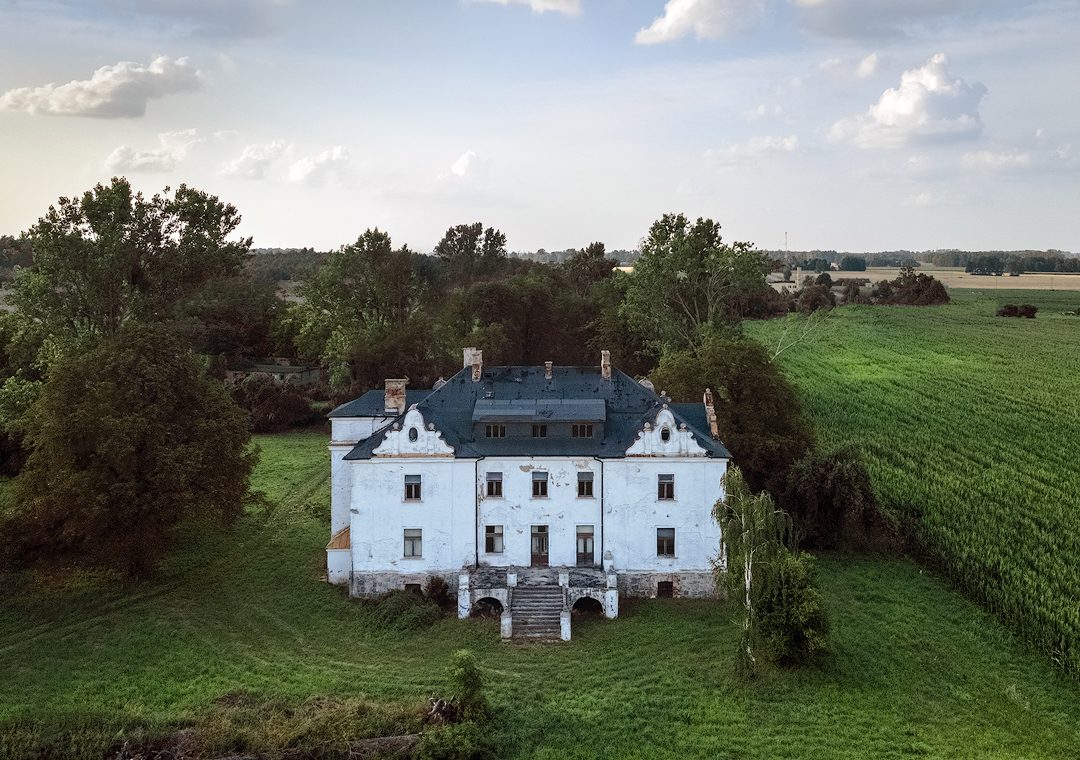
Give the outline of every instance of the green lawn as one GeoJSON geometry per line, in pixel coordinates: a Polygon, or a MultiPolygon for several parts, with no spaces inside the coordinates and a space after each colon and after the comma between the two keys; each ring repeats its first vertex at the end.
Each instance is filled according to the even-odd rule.
{"type": "MultiPolygon", "coordinates": [[[[833,311],[818,339],[798,345],[779,357],[796,386],[819,434],[828,443],[852,445],[864,456],[880,499],[887,507],[916,521],[921,541],[965,589],[1066,668],[1080,674],[1080,317],[1063,314],[1080,306],[1080,293],[953,291],[954,303],[938,307],[849,306],[833,311]],[[995,317],[995,309],[1003,303],[1033,303],[1041,309],[1035,320],[995,317]]],[[[750,324],[749,333],[775,346],[784,322],[750,324]]]]}
{"type": "Polygon", "coordinates": [[[519,758],[892,758],[1056,758],[1080,755],[1080,689],[1007,633],[991,617],[909,561],[825,559],[821,575],[833,622],[835,655],[819,669],[769,675],[748,686],[732,676],[732,652],[736,638],[732,610],[719,603],[675,600],[625,603],[623,618],[577,625],[570,644],[532,647],[502,644],[493,621],[443,621],[431,629],[403,634],[374,630],[363,607],[319,580],[328,511],[326,435],[305,433],[260,438],[263,454],[256,481],[273,502],[272,512],[248,514],[234,531],[188,542],[157,581],[131,588],[85,583],[64,591],[24,590],[0,594],[0,752],[19,757],[30,744],[93,742],[135,725],[163,729],[196,716],[217,697],[237,690],[299,702],[319,694],[414,702],[446,688],[445,668],[451,653],[462,646],[476,651],[490,680],[501,756],[519,758]],[[57,740],[58,725],[82,736],[57,740]]]}

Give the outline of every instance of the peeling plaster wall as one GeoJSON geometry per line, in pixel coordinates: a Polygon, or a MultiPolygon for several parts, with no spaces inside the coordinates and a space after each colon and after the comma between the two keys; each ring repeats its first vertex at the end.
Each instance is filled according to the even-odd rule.
{"type": "Polygon", "coordinates": [[[605,550],[611,552],[615,571],[621,575],[627,571],[640,571],[678,573],[684,571],[711,571],[713,560],[720,554],[720,528],[712,516],[712,506],[723,494],[721,480],[726,470],[727,461],[707,458],[661,458],[641,457],[604,461],[605,550]],[[657,557],[656,528],[675,528],[675,557],[657,557]],[[657,500],[657,480],[659,474],[673,474],[675,478],[675,500],[657,500]]]}
{"type": "Polygon", "coordinates": [[[496,566],[528,566],[531,561],[531,526],[547,524],[549,537],[549,565],[576,565],[576,531],[578,525],[592,525],[594,529],[594,562],[599,565],[602,557],[601,541],[600,499],[602,480],[599,461],[586,457],[517,457],[482,459],[478,466],[477,491],[480,496],[480,516],[477,533],[481,564],[496,566]],[[484,538],[486,525],[502,525],[504,529],[504,553],[485,553],[484,538]],[[500,497],[486,497],[486,476],[488,472],[502,472],[504,495],[500,497]],[[548,497],[532,497],[532,471],[546,471],[548,475],[548,497]],[[593,497],[577,497],[577,472],[593,472],[593,497]]]}
{"type": "Polygon", "coordinates": [[[457,460],[450,458],[420,458],[392,457],[345,463],[351,470],[351,538],[354,573],[386,572],[409,573],[455,572],[464,566],[471,566],[475,562],[474,465],[473,460],[457,460]],[[416,527],[423,531],[422,558],[404,558],[403,530],[416,527]],[[421,475],[422,501],[405,501],[404,496],[404,475],[421,475]]]}

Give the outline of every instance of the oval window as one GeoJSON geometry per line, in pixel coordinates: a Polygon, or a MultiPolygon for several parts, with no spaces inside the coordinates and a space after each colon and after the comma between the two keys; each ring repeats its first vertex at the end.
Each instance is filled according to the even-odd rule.
{"type": "Polygon", "coordinates": [[[410,442],[414,442],[418,440],[418,432],[416,428],[411,427],[408,434],[410,442]]]}
{"type": "Polygon", "coordinates": [[[665,442],[669,442],[671,435],[670,428],[666,426],[661,430],[661,439],[665,442]]]}

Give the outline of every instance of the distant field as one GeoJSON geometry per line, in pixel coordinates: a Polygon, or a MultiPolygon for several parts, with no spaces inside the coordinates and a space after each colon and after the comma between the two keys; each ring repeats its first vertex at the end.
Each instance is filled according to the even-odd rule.
{"type": "MultiPolygon", "coordinates": [[[[924,263],[918,270],[932,275],[943,282],[948,288],[962,288],[992,290],[1027,290],[1080,291],[1080,274],[1061,274],[1027,273],[1014,277],[1006,276],[985,276],[968,274],[961,268],[937,267],[924,263]]],[[[872,282],[888,279],[894,279],[899,273],[899,268],[873,267],[863,272],[831,272],[833,278],[847,276],[870,278],[872,282]]]]}
{"type": "Polygon", "coordinates": [[[56,758],[88,757],[137,726],[153,732],[176,729],[223,695],[239,690],[298,703],[320,694],[412,702],[446,689],[446,665],[452,652],[462,646],[475,650],[489,679],[500,758],[819,758],[830,760],[877,758],[1059,758],[1080,756],[1080,687],[1057,673],[986,614],[909,561],[824,559],[820,570],[832,622],[835,655],[821,666],[745,684],[732,677],[732,653],[738,633],[732,608],[717,602],[669,600],[626,603],[620,620],[575,623],[574,640],[566,645],[526,646],[500,644],[494,622],[445,620],[429,630],[404,634],[375,629],[363,607],[319,580],[328,521],[327,436],[305,433],[259,438],[263,451],[255,479],[273,503],[273,511],[246,515],[235,530],[189,542],[157,581],[127,588],[84,582],[69,590],[14,590],[0,583],[0,757],[24,757],[49,744],[56,758]]]}
{"type": "MultiPolygon", "coordinates": [[[[1051,657],[1080,673],[1080,318],[1061,315],[1080,304],[1080,296],[1031,291],[1003,294],[956,290],[953,305],[938,307],[845,307],[835,311],[820,341],[795,347],[780,358],[797,387],[824,441],[851,445],[865,457],[876,489],[888,508],[916,517],[925,544],[946,563],[956,580],[994,612],[1036,642],[1051,657]],[[1036,304],[1041,309],[1036,320],[997,318],[993,312],[1005,301],[1036,304]]],[[[775,340],[782,323],[753,323],[750,333],[766,341],[775,340]]]]}

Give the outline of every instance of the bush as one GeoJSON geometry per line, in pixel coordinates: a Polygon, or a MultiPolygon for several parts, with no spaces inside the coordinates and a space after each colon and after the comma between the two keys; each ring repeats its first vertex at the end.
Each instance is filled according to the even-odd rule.
{"type": "MultiPolygon", "coordinates": [[[[828,285],[822,284],[808,285],[800,291],[796,304],[797,311],[806,314],[822,309],[832,308],[835,304],[835,299],[828,285]]],[[[829,277],[823,273],[822,277],[829,277]]]]}
{"type": "Polygon", "coordinates": [[[466,721],[485,720],[489,715],[489,707],[484,692],[484,680],[474,654],[470,651],[462,649],[455,652],[451,658],[450,674],[454,689],[454,701],[466,721]]]}
{"type": "Polygon", "coordinates": [[[268,377],[253,375],[232,387],[232,393],[234,402],[249,413],[251,431],[258,433],[280,432],[290,428],[316,423],[321,416],[312,409],[310,400],[303,390],[294,385],[279,383],[268,377]]]}
{"type": "Polygon", "coordinates": [[[951,300],[945,287],[941,282],[929,275],[917,272],[911,267],[904,267],[897,278],[891,281],[879,281],[875,288],[874,297],[877,303],[893,305],[913,305],[918,306],[946,304],[951,300]]]}
{"type": "Polygon", "coordinates": [[[1036,306],[1028,304],[1022,305],[1007,304],[1001,307],[997,310],[996,315],[1000,317],[1012,317],[1034,319],[1038,310],[1036,306]]]}
{"type": "Polygon", "coordinates": [[[494,757],[488,741],[481,727],[471,722],[466,722],[425,731],[416,747],[414,756],[419,760],[483,760],[494,757]]]}
{"type": "Polygon", "coordinates": [[[797,543],[803,548],[818,549],[890,550],[899,548],[899,534],[895,527],[882,513],[865,467],[854,452],[844,449],[835,451],[814,450],[793,464],[789,472],[787,482],[779,501],[784,510],[791,516],[797,543]]]}
{"type": "Polygon", "coordinates": [[[433,575],[429,577],[424,589],[424,596],[444,610],[449,608],[452,602],[449,585],[443,577],[438,575],[433,575]]]}
{"type": "Polygon", "coordinates": [[[783,550],[775,555],[766,575],[761,594],[757,601],[758,634],[763,653],[776,664],[787,667],[804,664],[818,657],[827,650],[829,626],[822,595],[816,584],[816,560],[808,553],[783,550]]]}
{"type": "Polygon", "coordinates": [[[377,626],[390,630],[408,631],[430,627],[442,617],[442,610],[432,601],[416,594],[405,590],[394,590],[369,603],[371,607],[373,620],[377,626]]]}

